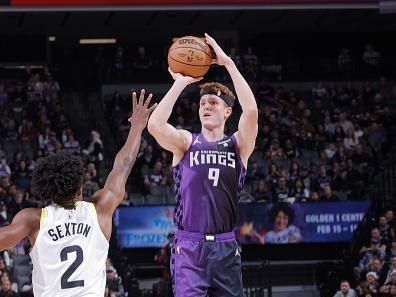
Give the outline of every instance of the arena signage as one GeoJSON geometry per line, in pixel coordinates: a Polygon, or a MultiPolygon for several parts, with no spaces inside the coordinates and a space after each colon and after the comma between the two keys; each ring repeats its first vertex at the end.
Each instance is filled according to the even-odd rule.
{"type": "MultiPolygon", "coordinates": [[[[241,244],[279,244],[303,242],[308,243],[339,242],[351,241],[354,232],[370,207],[370,201],[359,201],[355,202],[302,203],[286,204],[240,204],[239,223],[236,232],[238,240],[241,244]]],[[[120,245],[125,248],[162,247],[167,243],[167,236],[169,232],[176,230],[173,221],[174,206],[147,206],[143,207],[131,207],[119,208],[116,212],[114,220],[117,232],[117,238],[120,245]]]]}

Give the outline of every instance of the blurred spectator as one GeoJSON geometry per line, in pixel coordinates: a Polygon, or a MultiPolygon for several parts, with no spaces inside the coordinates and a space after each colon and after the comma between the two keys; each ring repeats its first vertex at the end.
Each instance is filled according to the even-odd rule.
{"type": "Polygon", "coordinates": [[[333,193],[332,189],[330,185],[326,185],[324,188],[323,194],[320,199],[323,202],[335,202],[339,201],[339,197],[333,193]]]}
{"type": "Polygon", "coordinates": [[[315,97],[322,98],[326,98],[328,95],[326,86],[325,86],[322,81],[318,82],[316,86],[312,89],[312,93],[314,96],[315,97]]]}
{"type": "Polygon", "coordinates": [[[147,78],[148,72],[152,65],[152,61],[150,57],[146,54],[146,49],[142,46],[140,46],[137,51],[137,54],[135,58],[133,63],[134,71],[134,77],[139,80],[143,80],[147,78]]]}
{"type": "MultiPolygon", "coordinates": [[[[396,281],[396,277],[395,273],[393,273],[394,275],[392,278],[392,272],[396,272],[396,256],[394,256],[391,258],[391,262],[389,266],[388,271],[386,275],[386,280],[385,278],[384,284],[388,284],[392,282],[392,279],[393,277],[396,281]]],[[[396,286],[396,283],[395,284],[396,286]]]]}
{"type": "Polygon", "coordinates": [[[16,167],[13,173],[12,178],[16,186],[21,189],[25,191],[28,191],[30,187],[30,172],[28,168],[25,160],[20,160],[18,164],[18,167],[16,167]]]}
{"type": "Polygon", "coordinates": [[[72,133],[67,136],[67,140],[63,143],[64,150],[65,150],[73,154],[80,154],[80,146],[79,141],[78,141],[74,139],[74,135],[72,133]]]}
{"type": "Polygon", "coordinates": [[[381,61],[381,57],[380,53],[373,48],[372,45],[368,44],[365,47],[362,57],[364,63],[371,66],[375,66],[379,65],[380,61],[381,61]]]}
{"type": "Polygon", "coordinates": [[[378,278],[378,282],[380,285],[384,283],[385,280],[387,275],[386,273],[387,271],[380,259],[376,258],[375,258],[370,265],[370,271],[375,272],[378,278]]]}
{"type": "Polygon", "coordinates": [[[362,273],[364,273],[368,272],[372,263],[374,259],[379,259],[382,263],[385,259],[385,255],[386,256],[385,252],[382,248],[381,250],[380,241],[377,239],[371,239],[370,243],[370,247],[366,249],[361,252],[361,257],[358,265],[359,266],[354,268],[355,274],[355,279],[360,280],[362,273]]]}
{"type": "Polygon", "coordinates": [[[243,67],[242,60],[238,52],[238,49],[234,47],[233,46],[230,50],[230,52],[229,56],[231,57],[235,64],[238,68],[240,72],[242,72],[244,71],[243,67]]]}
{"type": "Polygon", "coordinates": [[[358,296],[361,297],[367,297],[369,296],[374,297],[378,297],[379,287],[377,274],[374,272],[368,272],[366,275],[366,281],[361,282],[357,288],[358,296]]]}
{"type": "Polygon", "coordinates": [[[91,180],[95,182],[100,186],[103,184],[101,176],[99,174],[96,169],[95,164],[91,162],[92,163],[88,163],[86,167],[86,171],[90,174],[91,178],[91,180]]]}
{"type": "Polygon", "coordinates": [[[342,48],[338,56],[337,61],[338,69],[341,74],[348,74],[352,71],[351,70],[352,59],[348,48],[342,48]]]}
{"type": "Polygon", "coordinates": [[[119,277],[114,267],[110,267],[106,269],[106,286],[110,291],[115,293],[115,297],[124,297],[125,295],[124,290],[124,286],[123,288],[121,277],[119,277]]]}
{"type": "Polygon", "coordinates": [[[1,284],[0,297],[20,297],[20,295],[12,289],[12,285],[10,280],[8,279],[4,279],[4,281],[2,280],[1,284]]]}
{"type": "Polygon", "coordinates": [[[255,80],[257,76],[258,60],[258,59],[257,55],[253,53],[253,49],[251,47],[247,47],[247,51],[243,56],[244,73],[245,73],[247,81],[255,80]]]}
{"type": "Polygon", "coordinates": [[[392,297],[396,296],[396,270],[393,270],[390,274],[390,279],[385,282],[383,286],[380,287],[379,292],[383,294],[380,296],[388,297],[392,297]]]}
{"type": "Polygon", "coordinates": [[[100,165],[104,158],[103,153],[103,144],[102,142],[100,133],[94,130],[92,131],[91,132],[91,140],[87,148],[87,149],[82,150],[82,153],[87,156],[89,162],[93,162],[98,170],[99,167],[100,169],[100,165]]]}
{"type": "Polygon", "coordinates": [[[261,171],[256,161],[251,161],[249,165],[248,165],[246,177],[246,183],[250,184],[251,183],[259,179],[262,175],[261,171]]]}
{"type": "Polygon", "coordinates": [[[255,202],[272,202],[272,194],[267,185],[265,181],[265,180],[260,179],[255,185],[255,189],[253,190],[252,195],[254,199],[255,202]]]}
{"type": "Polygon", "coordinates": [[[127,79],[128,75],[127,63],[126,59],[124,55],[124,49],[122,46],[118,46],[115,53],[110,65],[109,72],[110,80],[112,81],[119,82],[124,81],[127,79]]]}
{"type": "Polygon", "coordinates": [[[3,110],[4,106],[8,103],[8,94],[5,90],[5,86],[4,83],[0,82],[0,111],[3,110]]]}
{"type": "Polygon", "coordinates": [[[82,185],[83,195],[83,200],[86,201],[91,202],[91,199],[94,193],[100,189],[99,185],[94,181],[92,181],[91,173],[87,172],[84,174],[83,187],[82,185]]]}
{"type": "Polygon", "coordinates": [[[152,188],[154,187],[165,186],[166,184],[166,180],[163,174],[162,169],[162,163],[158,161],[154,164],[153,170],[148,171],[144,178],[144,183],[146,187],[150,194],[152,188]]]}
{"type": "Polygon", "coordinates": [[[303,180],[300,178],[296,178],[294,186],[290,194],[290,196],[295,198],[295,202],[307,202],[309,198],[309,190],[306,188],[305,187],[303,180]]]}
{"type": "Polygon", "coordinates": [[[349,128],[343,141],[344,147],[345,147],[347,151],[353,151],[355,148],[359,143],[359,138],[356,134],[353,128],[349,128]]]}
{"type": "Polygon", "coordinates": [[[4,201],[0,201],[0,227],[6,226],[7,225],[11,223],[12,219],[12,217],[8,211],[7,208],[6,203],[5,205],[4,201]]]}
{"type": "Polygon", "coordinates": [[[357,297],[356,292],[352,289],[351,288],[349,282],[346,280],[342,280],[340,284],[340,290],[332,297],[357,297]]]}
{"type": "Polygon", "coordinates": [[[49,127],[46,127],[43,133],[40,133],[38,138],[39,144],[39,148],[44,150],[47,146],[50,140],[50,135],[51,131],[49,127]]]}
{"type": "Polygon", "coordinates": [[[285,156],[283,150],[280,146],[279,140],[278,139],[274,139],[272,142],[272,143],[266,153],[266,157],[271,160],[274,160],[285,159],[285,156]]]}
{"type": "Polygon", "coordinates": [[[274,188],[273,193],[273,198],[274,202],[286,202],[289,197],[289,193],[290,193],[289,189],[287,186],[286,178],[284,176],[280,176],[282,177],[279,177],[279,181],[278,185],[274,188]]]}
{"type": "Polygon", "coordinates": [[[155,262],[164,266],[163,279],[157,283],[153,284],[153,296],[158,297],[173,297],[172,290],[172,282],[170,269],[171,263],[170,265],[171,251],[172,246],[175,236],[175,232],[169,232],[167,236],[168,243],[153,257],[155,262]]]}
{"type": "Polygon", "coordinates": [[[387,209],[389,210],[386,210],[385,214],[385,218],[386,218],[388,224],[394,223],[395,221],[394,211],[391,209],[387,209]]]}
{"type": "Polygon", "coordinates": [[[316,179],[314,185],[311,185],[311,187],[320,192],[323,192],[326,186],[330,186],[332,181],[331,175],[330,177],[328,174],[325,165],[320,165],[319,168],[319,174],[316,179]]]}
{"type": "Polygon", "coordinates": [[[0,178],[10,177],[11,175],[11,169],[9,165],[7,164],[6,155],[4,151],[0,149],[0,178]]]}

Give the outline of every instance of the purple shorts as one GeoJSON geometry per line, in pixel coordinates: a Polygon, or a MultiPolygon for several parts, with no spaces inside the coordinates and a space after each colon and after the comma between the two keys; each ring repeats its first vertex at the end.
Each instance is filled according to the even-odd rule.
{"type": "Polygon", "coordinates": [[[177,297],[243,297],[243,290],[241,270],[241,258],[235,236],[234,232],[218,234],[205,234],[195,233],[178,230],[172,247],[171,264],[171,268],[174,296],[177,297]]]}

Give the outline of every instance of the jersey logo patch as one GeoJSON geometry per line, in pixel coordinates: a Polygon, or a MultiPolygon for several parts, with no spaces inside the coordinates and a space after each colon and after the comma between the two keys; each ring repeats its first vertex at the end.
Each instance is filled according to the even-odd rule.
{"type": "Polygon", "coordinates": [[[200,144],[203,143],[198,140],[198,136],[197,136],[194,141],[193,143],[193,147],[195,144],[200,144]]]}
{"type": "Polygon", "coordinates": [[[235,256],[239,256],[240,258],[240,253],[238,248],[236,248],[235,256]]]}
{"type": "Polygon", "coordinates": [[[224,145],[222,146],[227,147],[230,145],[228,144],[231,140],[232,139],[228,139],[223,141],[218,142],[218,145],[224,145]]]}

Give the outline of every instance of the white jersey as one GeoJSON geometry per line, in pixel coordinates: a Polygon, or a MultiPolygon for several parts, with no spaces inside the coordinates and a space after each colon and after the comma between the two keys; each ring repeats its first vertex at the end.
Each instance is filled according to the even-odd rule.
{"type": "Polygon", "coordinates": [[[84,202],[78,202],[75,209],[69,210],[52,204],[42,209],[39,231],[33,248],[30,254],[33,264],[32,284],[35,297],[104,297],[106,278],[105,264],[108,252],[109,244],[102,231],[98,222],[96,210],[92,203],[84,202]]]}

